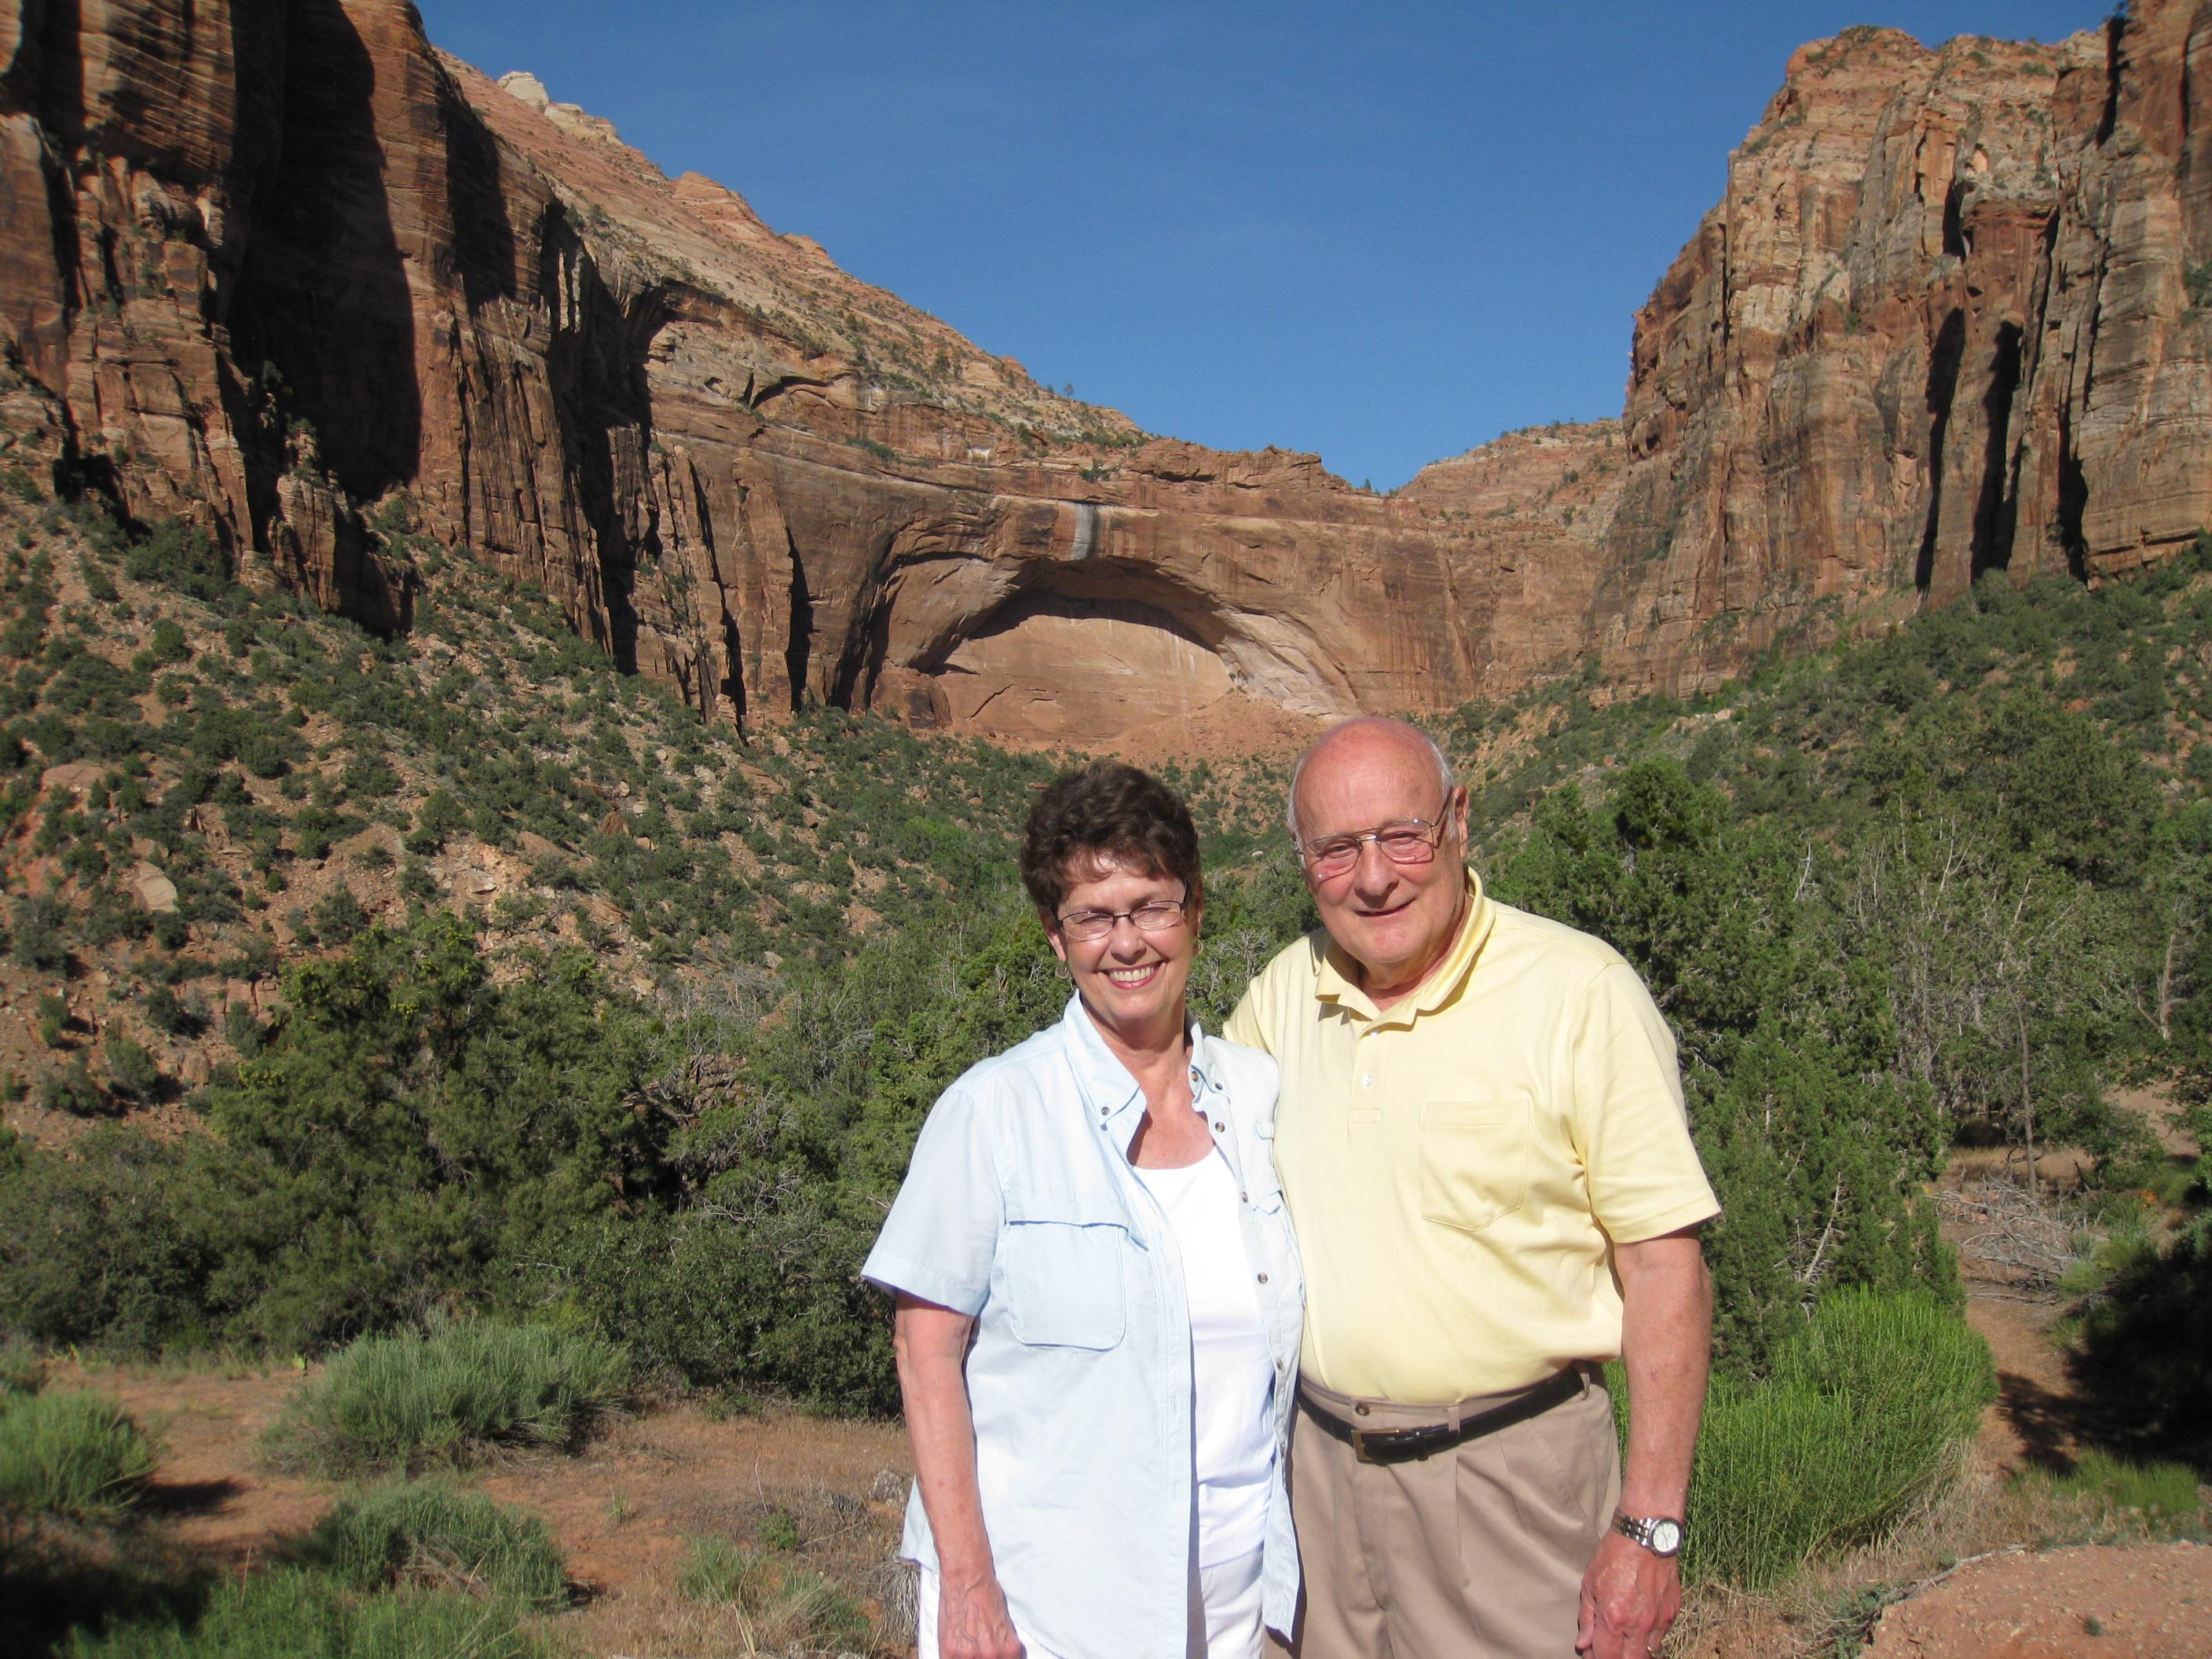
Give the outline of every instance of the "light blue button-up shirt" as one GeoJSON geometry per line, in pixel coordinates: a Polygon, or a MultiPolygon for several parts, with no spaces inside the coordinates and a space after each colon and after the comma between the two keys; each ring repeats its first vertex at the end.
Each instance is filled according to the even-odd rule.
{"type": "MultiPolygon", "coordinates": [[[[1017,1627],[1067,1659],[1184,1659],[1194,1544],[1193,1375],[1187,1297],[1176,1238],[1160,1206],[1131,1168],[1127,1150],[1146,1110],[1141,1090],[1103,1042],[1077,996],[1060,1023],[963,1074],[936,1103],[922,1127],[904,1183],[862,1272],[870,1280],[976,1317],[965,1374],[975,1431],[981,1502],[999,1579],[1017,1627]]],[[[1193,1097],[1237,1179],[1241,1231],[1276,1368],[1271,1407],[1276,1450],[1262,1571],[1264,1617],[1288,1631],[1299,1581],[1284,1472],[1303,1316],[1302,1273],[1271,1156],[1278,1073],[1266,1054],[1205,1036],[1192,1026],[1193,1097]]],[[[937,1559],[917,1486],[908,1504],[902,1553],[927,1567],[937,1559]]]]}

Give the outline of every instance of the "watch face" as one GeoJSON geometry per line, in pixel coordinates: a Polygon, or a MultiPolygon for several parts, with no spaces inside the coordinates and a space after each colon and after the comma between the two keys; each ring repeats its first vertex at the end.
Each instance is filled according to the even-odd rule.
{"type": "Polygon", "coordinates": [[[1650,1529],[1650,1546],[1655,1553],[1662,1556],[1672,1556],[1680,1550],[1682,1540],[1682,1529],[1680,1524],[1670,1518],[1656,1521],[1650,1529]]]}

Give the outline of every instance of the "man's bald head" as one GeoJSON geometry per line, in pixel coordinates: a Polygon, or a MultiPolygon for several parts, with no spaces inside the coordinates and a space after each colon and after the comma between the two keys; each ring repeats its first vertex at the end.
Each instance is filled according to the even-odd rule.
{"type": "Polygon", "coordinates": [[[1303,757],[1292,781],[1290,818],[1307,883],[1321,920],[1335,944],[1358,964],[1359,982],[1381,1007],[1407,993],[1448,951],[1466,909],[1466,799],[1439,748],[1428,736],[1404,721],[1370,716],[1345,722],[1322,736],[1303,757]],[[1334,842],[1334,852],[1318,863],[1310,850],[1317,841],[1334,842]]]}
{"type": "Polygon", "coordinates": [[[1404,753],[1412,762],[1428,769],[1436,780],[1441,799],[1449,799],[1457,783],[1449,759],[1430,734],[1404,720],[1380,715],[1363,715],[1347,720],[1328,730],[1304,752],[1294,769],[1286,800],[1286,821],[1293,841],[1303,842],[1299,792],[1310,768],[1355,757],[1363,758],[1395,750],[1404,753]]]}

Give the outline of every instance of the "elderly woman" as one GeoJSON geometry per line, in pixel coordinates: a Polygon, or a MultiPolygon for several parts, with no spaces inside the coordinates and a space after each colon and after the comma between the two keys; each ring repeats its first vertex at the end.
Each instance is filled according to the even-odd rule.
{"type": "Polygon", "coordinates": [[[1100,762],[1056,780],[1035,805],[1021,854],[1021,876],[1075,991],[1060,1023],[963,1074],[935,1103],[864,1273],[896,1295],[895,1348],[916,1473],[902,1550],[921,1569],[917,1607],[921,1659],[1245,1659],[1260,1652],[1261,1622],[1288,1630],[1298,1580],[1282,1474],[1302,1318],[1301,1275],[1271,1157],[1276,1072],[1267,1056],[1202,1034],[1184,1006],[1204,903],[1196,836],[1188,808],[1164,785],[1135,768],[1100,762]]]}

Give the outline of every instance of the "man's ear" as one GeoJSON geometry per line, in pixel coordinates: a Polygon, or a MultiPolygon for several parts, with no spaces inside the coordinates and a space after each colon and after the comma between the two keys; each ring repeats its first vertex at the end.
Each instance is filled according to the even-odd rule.
{"type": "Polygon", "coordinates": [[[1464,844],[1468,840],[1470,798],[1467,785],[1455,786],[1451,800],[1447,808],[1447,819],[1455,826],[1458,836],[1464,844]]]}

